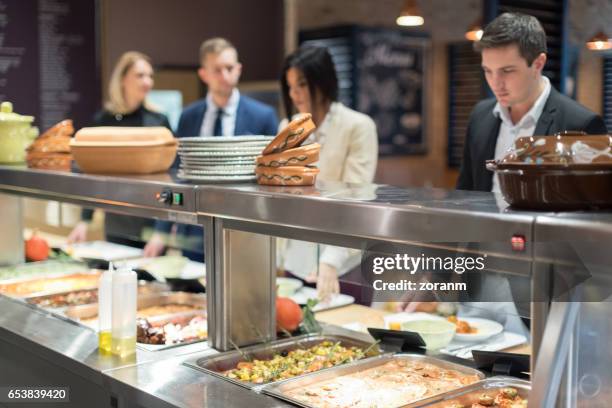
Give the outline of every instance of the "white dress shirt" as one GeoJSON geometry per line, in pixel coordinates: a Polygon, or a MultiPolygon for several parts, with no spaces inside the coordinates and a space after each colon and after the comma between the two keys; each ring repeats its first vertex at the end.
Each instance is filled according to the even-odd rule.
{"type": "MultiPolygon", "coordinates": [[[[508,109],[501,106],[498,101],[493,110],[493,114],[501,119],[501,123],[496,145],[494,159],[499,160],[503,158],[514,144],[515,140],[520,137],[527,136],[533,136],[536,125],[543,111],[546,102],[550,94],[551,88],[550,82],[548,78],[543,76],[544,88],[532,107],[516,124],[513,123],[508,109]]],[[[496,173],[493,178],[493,183],[492,192],[500,192],[499,180],[496,173]]]]}
{"type": "Polygon", "coordinates": [[[223,108],[224,114],[222,120],[222,135],[214,135],[214,125],[220,108],[214,103],[211,93],[209,92],[206,97],[207,107],[202,123],[200,132],[200,136],[234,136],[237,110],[240,98],[240,94],[238,90],[234,88],[227,105],[223,108]]]}
{"type": "MultiPolygon", "coordinates": [[[[324,120],[314,133],[310,135],[305,143],[321,143],[321,149],[317,165],[320,170],[317,179],[323,182],[338,182],[364,184],[372,182],[376,169],[378,154],[378,140],[376,127],[372,119],[365,115],[348,108],[338,102],[333,102],[324,120]]],[[[294,240],[277,239],[277,261],[279,266],[299,277],[304,278],[317,269],[320,262],[333,266],[337,271],[339,276],[343,275],[359,264],[361,260],[361,251],[353,249],[317,244],[294,240]]],[[[279,130],[287,126],[288,121],[284,120],[280,123],[279,130]]]]}

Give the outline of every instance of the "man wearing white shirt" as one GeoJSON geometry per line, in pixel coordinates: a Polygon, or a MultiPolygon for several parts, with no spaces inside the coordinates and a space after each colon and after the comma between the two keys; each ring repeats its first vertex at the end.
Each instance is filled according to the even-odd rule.
{"type": "Polygon", "coordinates": [[[463,161],[457,185],[458,189],[467,190],[490,191],[498,189],[497,182],[485,166],[486,160],[502,158],[519,136],[549,135],[565,131],[583,131],[589,134],[604,134],[608,132],[601,117],[554,89],[542,74],[547,59],[546,35],[541,25],[535,17],[519,13],[504,13],[491,22],[485,29],[482,38],[474,47],[481,53],[483,72],[494,97],[479,102],[472,111],[465,140],[463,161]]]}
{"type": "MultiPolygon", "coordinates": [[[[200,67],[197,74],[208,89],[206,97],[193,103],[185,108],[181,115],[176,133],[176,137],[211,136],[273,135],[277,133],[278,119],[273,108],[239,93],[237,87],[242,71],[242,65],[239,61],[237,50],[228,40],[221,38],[213,38],[203,42],[200,48],[200,67]]],[[[183,248],[183,254],[196,261],[203,261],[202,227],[178,224],[177,234],[183,237],[189,248],[183,248]]],[[[144,249],[145,256],[156,256],[161,254],[165,247],[164,236],[168,235],[172,228],[172,222],[158,221],[155,226],[155,232],[144,249]]]]}
{"type": "MultiPolygon", "coordinates": [[[[504,13],[492,21],[485,29],[481,39],[474,48],[481,53],[482,67],[487,83],[495,97],[477,103],[472,112],[465,141],[464,156],[457,185],[457,189],[500,192],[498,177],[485,168],[486,160],[503,158],[519,136],[549,135],[565,131],[581,131],[591,134],[606,134],[607,130],[602,118],[554,89],[547,78],[541,74],[547,59],[546,35],[540,23],[535,17],[519,13],[504,13]]],[[[459,313],[464,316],[488,317],[502,323],[506,330],[528,336],[514,302],[512,292],[528,290],[528,286],[518,280],[511,281],[498,275],[487,273],[481,277],[480,292],[472,295],[472,299],[499,299],[495,302],[461,302],[459,313]]]]}
{"type": "MultiPolygon", "coordinates": [[[[488,85],[495,97],[478,102],[471,113],[464,148],[464,155],[457,186],[460,190],[499,191],[499,182],[485,166],[487,160],[503,158],[518,137],[537,135],[549,135],[565,131],[583,131],[590,134],[606,134],[607,130],[602,118],[554,89],[547,78],[541,74],[547,59],[546,35],[540,23],[535,17],[519,13],[503,13],[486,26],[480,42],[475,44],[475,49],[481,53],[481,64],[488,85]]],[[[516,289],[521,282],[513,281],[487,271],[481,277],[479,293],[470,294],[471,300],[498,300],[494,302],[487,301],[461,302],[459,315],[486,317],[496,320],[504,326],[506,330],[529,336],[513,300],[513,290],[524,291],[526,286],[516,289]]],[[[411,301],[401,306],[409,311],[417,310],[428,303],[411,301]]]]}

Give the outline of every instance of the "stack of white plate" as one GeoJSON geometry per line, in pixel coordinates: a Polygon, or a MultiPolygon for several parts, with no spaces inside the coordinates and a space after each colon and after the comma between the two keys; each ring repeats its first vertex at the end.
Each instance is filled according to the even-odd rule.
{"type": "Polygon", "coordinates": [[[187,180],[213,182],[227,182],[252,181],[256,179],[255,172],[255,158],[260,155],[263,150],[273,137],[267,136],[236,136],[234,137],[193,137],[179,138],[178,154],[180,158],[178,177],[187,180]]]}

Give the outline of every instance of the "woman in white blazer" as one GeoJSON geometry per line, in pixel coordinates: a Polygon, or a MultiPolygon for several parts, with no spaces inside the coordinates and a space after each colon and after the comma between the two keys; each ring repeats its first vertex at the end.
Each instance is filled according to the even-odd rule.
{"type": "MultiPolygon", "coordinates": [[[[375,174],[378,155],[378,138],[375,124],[371,118],[347,107],[337,101],[338,93],[338,82],[332,59],[326,48],[314,46],[304,46],[286,58],[281,79],[284,107],[289,118],[296,113],[311,113],[317,128],[305,143],[320,143],[321,148],[318,166],[320,170],[318,180],[324,182],[342,182],[360,184],[372,183],[375,174]]],[[[339,292],[338,276],[347,272],[360,262],[360,252],[343,248],[307,243],[300,241],[287,241],[284,249],[280,247],[281,267],[308,282],[316,282],[319,298],[323,300],[329,299],[330,295],[339,292]]],[[[289,119],[284,119],[280,126],[285,127],[289,119]]]]}

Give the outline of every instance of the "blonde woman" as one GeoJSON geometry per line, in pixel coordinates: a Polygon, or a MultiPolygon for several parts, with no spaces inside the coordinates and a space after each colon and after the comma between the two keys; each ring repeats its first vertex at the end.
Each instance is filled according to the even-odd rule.
{"type": "MultiPolygon", "coordinates": [[[[171,129],[166,116],[158,112],[147,102],[146,97],[154,86],[152,60],[145,54],[134,51],[124,53],[119,59],[112,72],[108,89],[108,99],[103,109],[95,115],[92,126],[163,126],[171,129]]],[[[107,241],[134,246],[143,247],[144,244],[141,239],[141,233],[143,227],[152,225],[152,221],[135,217],[121,216],[113,214],[106,214],[105,221],[105,232],[107,241]]],[[[88,228],[93,215],[93,209],[84,209],[82,213],[82,221],[77,224],[68,237],[69,243],[86,241],[88,228]]]]}

